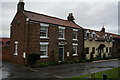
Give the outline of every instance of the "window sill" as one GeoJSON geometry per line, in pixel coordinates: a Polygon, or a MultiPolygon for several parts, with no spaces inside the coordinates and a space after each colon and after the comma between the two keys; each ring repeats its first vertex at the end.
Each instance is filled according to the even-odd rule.
{"type": "Polygon", "coordinates": [[[17,56],[19,54],[15,53],[14,52],[14,56],[17,56]]]}
{"type": "Polygon", "coordinates": [[[71,56],[78,56],[78,54],[74,54],[71,56]]]}
{"type": "Polygon", "coordinates": [[[73,41],[78,41],[78,39],[73,39],[73,41]]]}
{"type": "Polygon", "coordinates": [[[40,56],[40,58],[48,58],[50,56],[40,56]]]}
{"type": "Polygon", "coordinates": [[[57,38],[60,40],[65,40],[65,38],[57,38]]]}
{"type": "Polygon", "coordinates": [[[49,39],[49,37],[40,37],[40,39],[49,39]]]}

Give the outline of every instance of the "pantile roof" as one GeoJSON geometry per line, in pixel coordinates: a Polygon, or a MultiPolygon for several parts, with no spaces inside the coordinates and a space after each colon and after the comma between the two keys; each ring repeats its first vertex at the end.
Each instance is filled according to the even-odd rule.
{"type": "Polygon", "coordinates": [[[82,29],[83,28],[79,26],[74,22],[62,19],[54,17],[53,17],[46,15],[33,12],[24,10],[23,14],[31,20],[37,21],[45,23],[56,24],[56,25],[65,26],[69,27],[82,29]]]}

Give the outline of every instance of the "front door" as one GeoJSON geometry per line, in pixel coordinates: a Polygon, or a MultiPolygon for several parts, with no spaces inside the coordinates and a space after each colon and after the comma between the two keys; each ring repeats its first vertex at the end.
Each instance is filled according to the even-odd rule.
{"type": "Polygon", "coordinates": [[[63,50],[64,48],[61,44],[59,47],[59,61],[62,61],[63,59],[63,50]]]}

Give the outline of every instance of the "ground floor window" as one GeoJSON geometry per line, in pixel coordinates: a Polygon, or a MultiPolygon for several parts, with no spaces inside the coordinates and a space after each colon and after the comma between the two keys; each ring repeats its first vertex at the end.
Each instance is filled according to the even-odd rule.
{"type": "Polygon", "coordinates": [[[73,56],[77,56],[78,55],[77,52],[77,45],[79,44],[73,44],[73,56]]]}
{"type": "Polygon", "coordinates": [[[112,48],[110,46],[109,51],[110,52],[112,52],[112,48]]]}
{"type": "Polygon", "coordinates": [[[16,55],[17,57],[18,53],[18,41],[15,41],[15,51],[14,55],[16,55]]]}
{"type": "Polygon", "coordinates": [[[42,42],[40,44],[40,56],[41,58],[45,58],[46,57],[47,59],[48,55],[48,43],[44,42],[46,43],[42,42]]]}
{"type": "Polygon", "coordinates": [[[108,53],[108,47],[106,47],[106,53],[108,53]]]}
{"type": "Polygon", "coordinates": [[[89,47],[87,47],[86,50],[86,54],[89,54],[89,47]]]}

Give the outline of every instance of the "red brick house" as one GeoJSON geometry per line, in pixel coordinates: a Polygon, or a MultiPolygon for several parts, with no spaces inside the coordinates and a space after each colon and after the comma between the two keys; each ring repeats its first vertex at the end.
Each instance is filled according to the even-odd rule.
{"type": "Polygon", "coordinates": [[[27,59],[28,55],[32,53],[36,53],[40,54],[40,58],[39,62],[46,62],[54,60],[56,61],[71,60],[80,60],[81,56],[81,52],[83,51],[84,47],[84,32],[83,28],[79,26],[74,22],[74,18],[71,12],[67,18],[68,20],[61,19],[59,18],[53,17],[46,15],[24,10],[24,2],[20,1],[17,6],[17,12],[12,22],[11,21],[11,26],[10,43],[11,41],[10,48],[10,54],[12,57],[12,61],[17,63],[22,64],[24,63],[23,58],[25,58],[26,65],[27,63],[27,59]]]}

